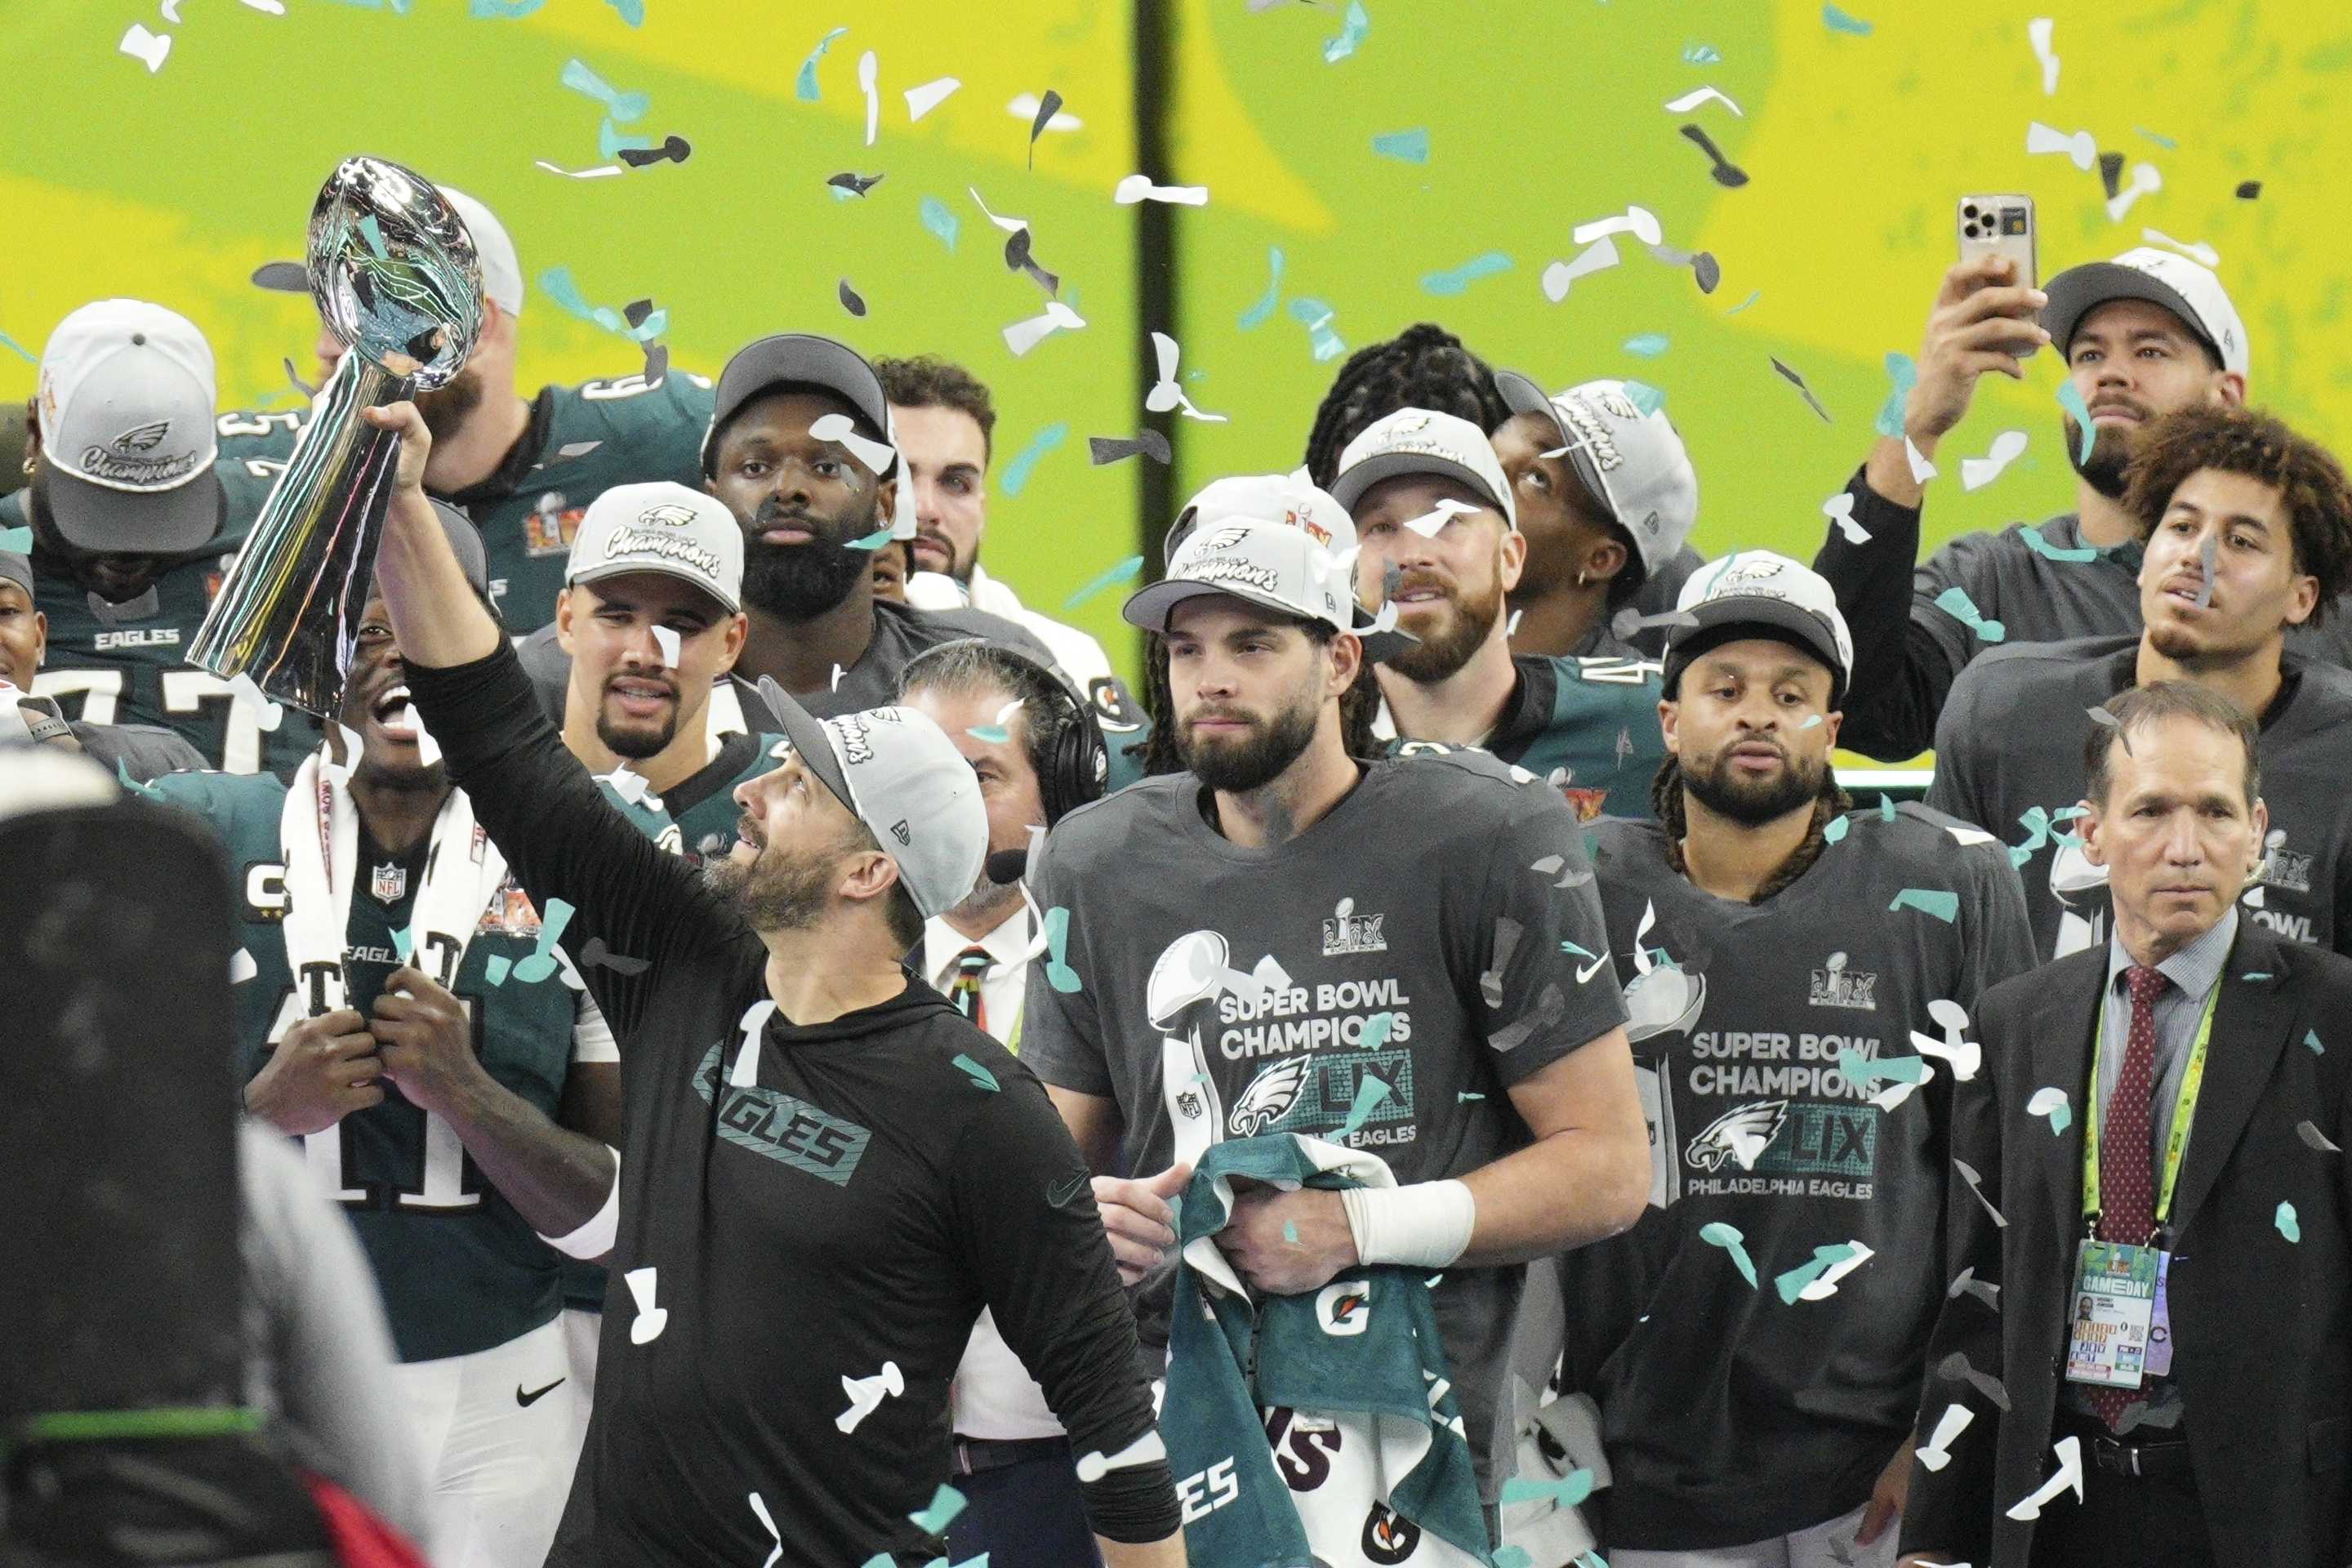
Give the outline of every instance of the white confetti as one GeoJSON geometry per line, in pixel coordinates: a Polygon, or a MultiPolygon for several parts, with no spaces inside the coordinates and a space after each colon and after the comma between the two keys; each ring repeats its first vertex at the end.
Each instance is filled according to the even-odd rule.
{"type": "Polygon", "coordinates": [[[854,1432],[857,1426],[878,1406],[884,1397],[903,1394],[905,1386],[903,1376],[895,1362],[886,1361],[878,1373],[867,1378],[854,1379],[845,1374],[840,1378],[844,1392],[851,1405],[835,1418],[836,1427],[845,1434],[854,1432]]]}
{"type": "Polygon", "coordinates": [[[1848,1242],[1849,1253],[1843,1259],[1831,1266],[1800,1292],[1800,1300],[1825,1300],[1836,1293],[1837,1283],[1876,1254],[1873,1249],[1857,1240],[1848,1242]]]}
{"type": "Polygon", "coordinates": [[[1159,185],[1152,183],[1148,175],[1139,173],[1120,179],[1114,191],[1114,201],[1118,205],[1137,205],[1148,199],[1169,204],[1204,206],[1209,201],[1209,189],[1205,186],[1159,185]]]}
{"type": "Polygon", "coordinates": [[[2080,131],[2070,135],[2037,121],[2029,123],[2025,147],[2028,154],[2059,154],[2070,157],[2079,170],[2088,172],[2095,165],[2097,152],[2096,140],[2088,130],[2080,131]]]}
{"type": "Polygon", "coordinates": [[[2028,21],[2029,40],[2034,55],[2042,66],[2044,96],[2053,96],[2056,92],[2061,68],[2061,59],[2053,52],[2053,17],[2038,17],[2028,21]]]}
{"type": "Polygon", "coordinates": [[[1580,246],[1616,233],[1631,233],[1646,244],[1654,245],[1663,243],[1662,230],[1655,216],[1639,205],[1629,205],[1624,214],[1596,220],[1580,226],[1573,231],[1572,241],[1580,246]]]}
{"type": "Polygon", "coordinates": [[[1872,534],[1853,519],[1854,497],[1848,491],[1842,490],[1822,503],[1822,511],[1834,521],[1849,543],[1859,545],[1869,542],[1872,534]]]}
{"type": "Polygon", "coordinates": [[[172,48],[172,34],[153,34],[142,24],[134,23],[127,30],[118,46],[120,51],[142,61],[152,74],[160,71],[172,48]]]}
{"type": "Polygon", "coordinates": [[[577,170],[569,170],[546,160],[534,160],[535,166],[554,174],[575,179],[590,179],[617,177],[625,174],[625,169],[617,164],[606,164],[577,170]]]}
{"type": "Polygon", "coordinates": [[[1046,337],[1057,330],[1076,330],[1087,327],[1087,321],[1067,306],[1057,300],[1049,301],[1042,315],[1017,321],[1004,328],[1003,334],[1008,347],[1015,356],[1024,356],[1046,337]]]}
{"type": "Polygon", "coordinates": [[[1960,467],[1964,490],[1973,491],[1992,482],[2027,449],[2029,439],[2025,431],[2011,429],[2000,432],[1995,437],[1986,456],[1980,458],[1964,458],[1960,467]]]}
{"type": "Polygon", "coordinates": [[[1744,117],[1743,112],[1736,102],[1713,86],[1705,86],[1666,102],[1664,107],[1666,111],[1675,113],[1686,113],[1710,100],[1720,102],[1735,115],[1744,117]]]}
{"type": "Polygon", "coordinates": [[[657,1269],[652,1266],[628,1271],[624,1278],[637,1310],[631,1324],[630,1336],[632,1344],[643,1346],[659,1336],[666,1327],[668,1315],[667,1309],[656,1305],[657,1269]]]}
{"type": "Polygon", "coordinates": [[[833,413],[822,416],[810,426],[810,434],[817,439],[836,443],[845,447],[877,479],[888,471],[900,457],[898,448],[887,443],[877,442],[856,433],[853,419],[845,414],[833,413]]]}
{"type": "Polygon", "coordinates": [[[904,94],[910,121],[919,121],[962,86],[959,79],[944,77],[906,90],[904,94]]]}
{"type": "Polygon", "coordinates": [[[1110,1469],[1135,1467],[1166,1459],[1165,1445],[1155,1427],[1118,1453],[1107,1457],[1099,1450],[1092,1451],[1076,1460],[1076,1472],[1081,1483],[1090,1485],[1100,1480],[1110,1469]]]}
{"type": "Polygon", "coordinates": [[[2107,201],[2106,209],[2111,221],[2120,222],[2125,215],[2142,195],[2161,191],[2163,184],[2161,172],[2153,163],[2142,163],[2133,166],[2130,181],[2107,201]]]}
{"type": "Polygon", "coordinates": [[[865,145],[875,145],[878,127],[879,98],[877,88],[878,62],[875,51],[867,50],[861,57],[858,68],[859,85],[866,100],[865,145]]]}
{"type": "Polygon", "coordinates": [[[657,625],[650,628],[662,658],[664,668],[677,668],[679,664],[681,639],[675,630],[666,626],[657,625]]]}
{"type": "Polygon", "coordinates": [[[1226,422],[1228,416],[1201,412],[1191,401],[1175,378],[1181,359],[1181,347],[1174,338],[1155,331],[1151,334],[1155,345],[1158,365],[1158,379],[1146,396],[1145,406],[1148,411],[1162,412],[1176,408],[1187,416],[1204,422],[1226,422]]]}
{"type": "Polygon", "coordinates": [[[2203,242],[2182,242],[2153,228],[2143,227],[2142,236],[2146,241],[2172,248],[2210,268],[2218,268],[2221,261],[2221,254],[2210,245],[2203,242]]]}
{"type": "Polygon", "coordinates": [[[1434,510],[1422,516],[1404,521],[1403,526],[1424,538],[1433,538],[1454,515],[1475,515],[1480,509],[1450,498],[1442,498],[1435,504],[1434,510]]]}
{"type": "Polygon", "coordinates": [[[1576,279],[1619,265],[1620,256],[1612,239],[1604,236],[1570,262],[1555,261],[1546,268],[1541,280],[1543,290],[1550,302],[1557,303],[1566,297],[1576,279]]]}
{"type": "Polygon", "coordinates": [[[1939,1471],[1950,1461],[1949,1446],[1973,1421],[1975,1414],[1965,1405],[1955,1403],[1948,1405],[1934,1431],[1927,1446],[1917,1450],[1915,1456],[1918,1462],[1932,1471],[1939,1471]]]}
{"type": "MultiPolygon", "coordinates": [[[[1034,123],[1043,105],[1042,101],[1035,94],[1024,92],[1011,100],[1007,105],[1007,113],[1025,123],[1034,123]]],[[[1084,122],[1080,118],[1063,110],[1057,110],[1043,128],[1048,132],[1066,133],[1082,130],[1084,122]]]]}
{"type": "Polygon", "coordinates": [[[1937,476],[1939,471],[1906,435],[1905,441],[1906,456],[1915,482],[1924,485],[1937,476]]]}
{"type": "Polygon", "coordinates": [[[257,975],[257,963],[247,949],[240,947],[230,955],[228,972],[230,984],[234,985],[250,981],[257,975]]]}
{"type": "Polygon", "coordinates": [[[782,1554],[781,1535],[760,1493],[754,1490],[748,1495],[750,1506],[772,1536],[775,1544],[761,1568],[775,1568],[782,1554]]]}
{"type": "Polygon", "coordinates": [[[260,690],[249,673],[241,671],[229,679],[229,683],[234,704],[252,715],[261,730],[270,731],[278,730],[282,721],[282,709],[280,704],[268,699],[260,690]]]}
{"type": "Polygon", "coordinates": [[[2057,1441],[2053,1447],[2059,1464],[2058,1471],[2040,1489],[2008,1510],[2007,1517],[2013,1521],[2026,1521],[2039,1519],[2042,1505],[2056,1498],[2059,1493],[2070,1489],[2075,1492],[2078,1504],[2084,1500],[2084,1490],[2080,1437],[2070,1436],[2057,1441]]]}

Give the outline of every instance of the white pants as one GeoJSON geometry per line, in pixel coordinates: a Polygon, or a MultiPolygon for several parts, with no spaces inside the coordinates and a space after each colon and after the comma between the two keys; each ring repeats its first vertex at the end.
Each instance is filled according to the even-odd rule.
{"type": "Polygon", "coordinates": [[[603,1313],[567,1308],[561,1313],[575,1416],[572,1444],[575,1453],[582,1447],[592,1408],[603,1313]]]}
{"type": "Polygon", "coordinates": [[[580,1447],[579,1417],[562,1322],[558,1319],[497,1347],[472,1354],[404,1364],[397,1369],[425,1456],[432,1529],[426,1552],[437,1568],[541,1568],[566,1502],[580,1447]]]}
{"type": "Polygon", "coordinates": [[[1853,1543],[1866,1510],[1866,1505],[1843,1517],[1798,1532],[1738,1547],[1689,1552],[1657,1552],[1619,1548],[1606,1553],[1612,1568],[1894,1568],[1901,1526],[1900,1517],[1891,1521],[1875,1541],[1864,1546],[1853,1543]]]}

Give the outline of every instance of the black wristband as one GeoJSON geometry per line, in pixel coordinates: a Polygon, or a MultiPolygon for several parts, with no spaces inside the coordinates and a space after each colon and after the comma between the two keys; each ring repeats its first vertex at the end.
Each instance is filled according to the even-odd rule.
{"type": "Polygon", "coordinates": [[[1090,1527],[1097,1536],[1122,1543],[1149,1543],[1175,1536],[1181,1525],[1171,1472],[1165,1459],[1109,1470],[1097,1481],[1081,1484],[1080,1490],[1090,1527]]]}

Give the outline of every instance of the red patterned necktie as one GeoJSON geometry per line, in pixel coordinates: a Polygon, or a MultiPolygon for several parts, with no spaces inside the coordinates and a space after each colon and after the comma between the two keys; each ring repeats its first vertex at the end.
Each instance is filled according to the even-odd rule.
{"type": "Polygon", "coordinates": [[[981,990],[982,976],[995,962],[988,951],[981,946],[971,946],[960,952],[955,959],[956,969],[948,992],[949,999],[966,1018],[984,1032],[987,1026],[981,990]]]}
{"type": "MultiPolygon", "coordinates": [[[[2126,972],[2131,1004],[2130,1021],[2122,1065],[2108,1103],[2099,1139],[2100,1209],[2096,1227],[2097,1239],[2139,1246],[2150,1243],[2155,1228],[2155,1194],[2151,1125],[2156,1050],[2155,1001],[2168,981],[2158,970],[2135,965],[2126,972]]],[[[2108,1429],[2116,1431],[2126,1407],[2142,1398],[2141,1388],[2095,1387],[2085,1390],[2108,1429]]]]}

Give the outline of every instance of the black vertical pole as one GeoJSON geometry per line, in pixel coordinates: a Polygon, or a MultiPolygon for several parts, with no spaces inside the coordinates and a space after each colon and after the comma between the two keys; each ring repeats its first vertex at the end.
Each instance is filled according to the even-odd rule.
{"type": "MultiPolygon", "coordinates": [[[[1138,169],[1155,184],[1178,184],[1170,158],[1170,132],[1174,110],[1174,67],[1177,0],[1131,0],[1132,96],[1138,169]]],[[[1176,243],[1177,206],[1149,199],[1136,205],[1136,287],[1135,344],[1139,395],[1157,382],[1157,355],[1151,335],[1155,331],[1179,339],[1179,269],[1176,243]]],[[[1175,464],[1162,465],[1147,456],[1137,458],[1139,552],[1144,556],[1144,579],[1158,578],[1162,567],[1162,544],[1178,503],[1175,464]]],[[[1140,412],[1142,425],[1166,437],[1175,463],[1181,463],[1181,418],[1174,409],[1160,413],[1140,412]]]]}

